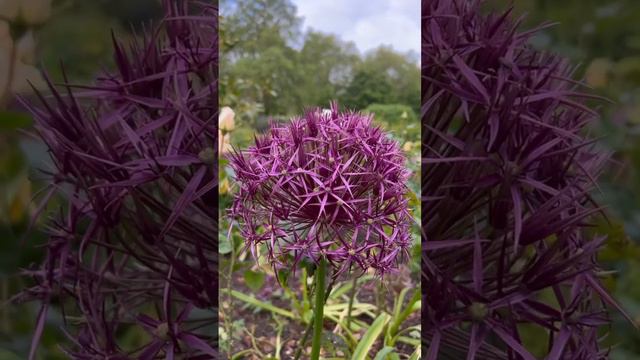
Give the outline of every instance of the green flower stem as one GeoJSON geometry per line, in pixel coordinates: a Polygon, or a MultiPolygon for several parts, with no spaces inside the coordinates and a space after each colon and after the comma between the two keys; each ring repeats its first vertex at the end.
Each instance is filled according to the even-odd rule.
{"type": "MultiPolygon", "coordinates": [[[[314,318],[313,314],[312,317],[305,330],[302,340],[299,342],[297,350],[294,357],[294,360],[299,360],[305,347],[310,334],[313,329],[314,322],[314,318]]],[[[327,301],[333,289],[335,283],[335,279],[333,279],[329,284],[325,293],[323,307],[327,301]]],[[[306,281],[306,276],[303,276],[303,281],[306,281]]]]}
{"type": "Polygon", "coordinates": [[[314,325],[312,343],[311,360],[319,360],[322,338],[323,326],[323,314],[324,310],[325,288],[326,266],[326,259],[322,257],[316,270],[315,289],[315,300],[314,319],[313,321],[314,325]]]}

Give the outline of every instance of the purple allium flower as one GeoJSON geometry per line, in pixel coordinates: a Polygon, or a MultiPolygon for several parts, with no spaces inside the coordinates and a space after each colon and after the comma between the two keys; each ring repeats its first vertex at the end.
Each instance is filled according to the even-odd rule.
{"type": "Polygon", "coordinates": [[[608,155],[594,147],[594,140],[584,136],[585,127],[598,116],[587,104],[593,96],[581,92],[581,85],[572,80],[573,70],[566,61],[554,55],[535,51],[526,44],[533,31],[517,32],[517,24],[510,21],[510,11],[497,15],[482,15],[479,1],[447,0],[423,0],[422,45],[423,196],[424,200],[423,283],[425,287],[423,302],[423,331],[426,359],[536,359],[522,342],[521,326],[526,324],[549,337],[546,359],[601,359],[609,351],[600,347],[598,330],[608,323],[606,304],[619,308],[599,282],[596,254],[605,239],[588,231],[587,227],[601,210],[589,195],[608,155]]]}
{"type": "Polygon", "coordinates": [[[389,138],[381,128],[372,125],[372,118],[355,112],[340,112],[334,103],[330,111],[313,110],[287,124],[272,123],[266,135],[257,137],[254,145],[241,153],[235,152],[230,155],[231,166],[239,185],[230,214],[236,220],[247,247],[257,257],[259,245],[264,244],[268,250],[268,257],[274,268],[294,268],[303,257],[316,262],[323,254],[334,269],[334,278],[353,267],[366,271],[370,267],[382,275],[395,267],[399,258],[404,256],[411,242],[410,229],[410,215],[405,196],[407,189],[405,183],[409,175],[405,165],[405,158],[397,143],[389,138]]]}
{"type": "Polygon", "coordinates": [[[71,341],[63,349],[73,359],[140,359],[171,358],[210,359],[215,357],[215,327],[218,292],[217,271],[217,94],[217,6],[165,0],[166,16],[159,26],[126,49],[114,38],[116,72],[103,74],[92,86],[49,85],[53,95],[49,100],[40,94],[42,105],[27,104],[36,119],[36,130],[49,148],[55,169],[45,172],[51,177],[51,186],[43,204],[55,193],[67,201],[50,223],[46,257],[40,266],[26,272],[37,284],[23,293],[23,298],[39,299],[42,303],[31,356],[33,358],[49,305],[54,302],[62,307],[66,322],[64,330],[71,341]],[[130,330],[147,341],[139,348],[123,348],[122,335],[130,330]],[[199,10],[196,14],[188,11],[190,4],[199,10]]]}

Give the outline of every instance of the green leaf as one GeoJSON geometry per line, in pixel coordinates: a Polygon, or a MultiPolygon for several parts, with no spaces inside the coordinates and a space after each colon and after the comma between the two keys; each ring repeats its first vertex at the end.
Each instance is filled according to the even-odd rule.
{"type": "MultiPolygon", "coordinates": [[[[388,359],[392,352],[394,352],[394,348],[390,347],[385,347],[379,351],[376,355],[374,359],[375,360],[384,360],[388,359]]],[[[394,353],[395,357],[397,357],[397,354],[394,353]]]]}
{"type": "Polygon", "coordinates": [[[407,292],[411,289],[409,288],[403,288],[395,301],[393,313],[393,318],[395,319],[399,317],[402,310],[402,305],[407,292]]]}
{"type": "Polygon", "coordinates": [[[246,285],[252,290],[255,291],[259,290],[264,284],[265,278],[265,274],[260,272],[256,272],[251,270],[246,270],[244,273],[244,277],[246,285]]]}
{"type": "Polygon", "coordinates": [[[421,342],[420,339],[416,339],[404,336],[399,336],[397,339],[398,342],[400,342],[411,345],[412,346],[420,346],[421,342]]]}
{"type": "MultiPolygon", "coordinates": [[[[398,333],[399,328],[402,323],[408,318],[410,314],[421,309],[421,291],[415,290],[413,295],[406,307],[402,312],[399,312],[401,303],[396,303],[396,309],[394,309],[394,315],[393,320],[390,325],[388,330],[387,339],[395,337],[398,333]]],[[[403,298],[406,294],[406,292],[402,292],[400,296],[403,298]]],[[[387,342],[387,345],[393,345],[393,341],[392,343],[387,342]]]]}
{"type": "Polygon", "coordinates": [[[230,290],[231,295],[236,298],[249,304],[255,307],[263,309],[292,319],[296,318],[292,312],[283,309],[275,306],[271,304],[261,301],[251,296],[246,295],[235,290],[230,290]]]}
{"type": "Polygon", "coordinates": [[[245,355],[248,355],[253,353],[253,349],[244,349],[246,350],[242,350],[237,353],[236,353],[231,356],[231,360],[240,360],[245,359],[245,355]]]}
{"type": "MultiPolygon", "coordinates": [[[[330,296],[333,299],[337,299],[341,296],[347,294],[348,291],[352,289],[353,283],[351,281],[347,282],[338,288],[334,288],[330,296]]],[[[357,280],[357,286],[361,285],[374,278],[374,276],[370,275],[365,275],[363,276],[357,280]]]]}
{"type": "Polygon", "coordinates": [[[231,253],[231,245],[227,236],[222,234],[219,234],[219,254],[224,255],[231,253]]]}
{"type": "Polygon", "coordinates": [[[415,351],[412,354],[409,359],[410,360],[416,360],[420,359],[421,355],[421,346],[417,346],[415,351]]]}
{"type": "Polygon", "coordinates": [[[367,356],[371,350],[375,341],[379,337],[390,318],[389,314],[383,313],[378,316],[358,343],[351,359],[354,360],[365,360],[367,356]]]}

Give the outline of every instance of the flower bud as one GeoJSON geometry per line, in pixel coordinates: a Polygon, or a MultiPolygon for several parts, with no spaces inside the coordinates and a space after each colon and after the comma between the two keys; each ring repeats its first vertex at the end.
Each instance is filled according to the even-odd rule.
{"type": "Polygon", "coordinates": [[[235,127],[235,123],[234,119],[235,115],[234,111],[229,107],[223,107],[220,112],[219,117],[219,129],[224,132],[228,132],[233,131],[235,127]]]}

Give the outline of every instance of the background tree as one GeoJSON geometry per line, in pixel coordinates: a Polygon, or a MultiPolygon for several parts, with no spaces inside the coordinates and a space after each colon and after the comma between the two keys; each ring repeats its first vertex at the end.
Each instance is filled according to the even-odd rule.
{"type": "Polygon", "coordinates": [[[221,1],[221,65],[220,70],[221,104],[232,107],[238,115],[239,126],[234,136],[236,144],[243,144],[252,138],[253,129],[264,129],[268,117],[285,118],[289,115],[300,113],[306,107],[327,106],[330,100],[338,99],[345,106],[362,110],[372,104],[397,104],[409,106],[415,112],[419,111],[420,93],[419,81],[420,77],[417,62],[410,54],[400,53],[389,47],[381,47],[362,54],[353,43],[343,41],[335,35],[302,29],[303,19],[298,16],[295,5],[290,0],[228,1],[221,1]]]}
{"type": "Polygon", "coordinates": [[[310,31],[305,35],[304,44],[299,54],[298,61],[304,75],[305,86],[302,90],[302,97],[307,104],[325,104],[343,93],[353,78],[353,73],[361,59],[354,44],[343,42],[335,36],[314,31],[310,31]]]}

